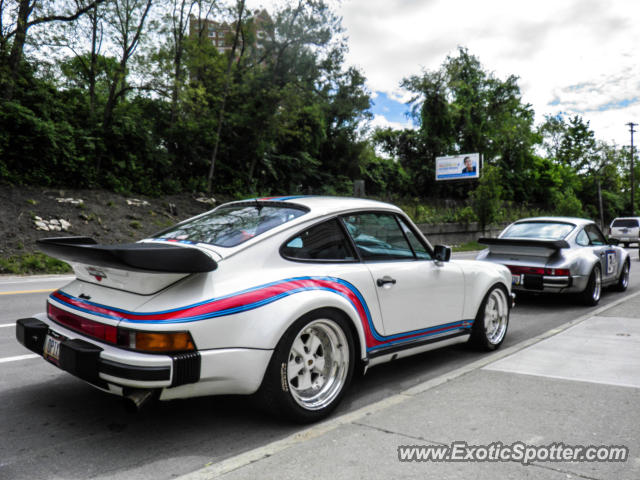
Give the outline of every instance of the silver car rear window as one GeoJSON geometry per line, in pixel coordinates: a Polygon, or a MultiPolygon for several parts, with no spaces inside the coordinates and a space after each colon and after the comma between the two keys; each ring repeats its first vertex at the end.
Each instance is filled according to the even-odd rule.
{"type": "Polygon", "coordinates": [[[296,206],[270,205],[257,202],[249,204],[238,204],[220,207],[207,214],[163,231],[155,235],[157,239],[198,243],[204,243],[224,247],[234,247],[265,232],[294,219],[306,213],[308,209],[296,206]]]}
{"type": "Polygon", "coordinates": [[[634,219],[617,219],[615,220],[614,220],[611,226],[613,227],[622,228],[635,228],[639,226],[638,220],[634,219]]]}
{"type": "Polygon", "coordinates": [[[501,236],[501,238],[533,238],[538,239],[561,240],[565,238],[576,226],[568,223],[550,222],[521,222],[511,225],[501,236]]]}

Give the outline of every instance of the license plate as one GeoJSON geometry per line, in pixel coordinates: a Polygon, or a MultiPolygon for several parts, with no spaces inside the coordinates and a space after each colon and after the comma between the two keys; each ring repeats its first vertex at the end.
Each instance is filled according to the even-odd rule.
{"type": "Polygon", "coordinates": [[[57,365],[59,364],[60,349],[60,345],[64,337],[53,333],[50,333],[46,336],[44,344],[43,357],[48,360],[57,365]]]}
{"type": "Polygon", "coordinates": [[[517,274],[519,275],[512,275],[512,285],[519,285],[522,283],[522,279],[523,275],[521,274],[517,274]]]}

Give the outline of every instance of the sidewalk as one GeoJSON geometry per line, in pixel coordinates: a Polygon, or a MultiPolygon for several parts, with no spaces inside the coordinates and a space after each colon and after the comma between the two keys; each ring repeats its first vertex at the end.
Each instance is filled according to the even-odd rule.
{"type": "Polygon", "coordinates": [[[424,384],[392,397],[363,412],[353,412],[311,428],[296,436],[236,457],[183,477],[189,479],[223,478],[228,480],[261,478],[288,479],[387,479],[391,478],[478,479],[640,479],[640,294],[624,301],[537,343],[479,368],[472,368],[452,378],[424,384]],[[488,445],[497,441],[506,446],[518,441],[537,446],[561,442],[565,445],[612,445],[629,447],[629,457],[626,462],[536,462],[528,466],[517,462],[399,462],[398,447],[405,445],[449,445],[455,441],[463,441],[470,445],[488,445]]]}

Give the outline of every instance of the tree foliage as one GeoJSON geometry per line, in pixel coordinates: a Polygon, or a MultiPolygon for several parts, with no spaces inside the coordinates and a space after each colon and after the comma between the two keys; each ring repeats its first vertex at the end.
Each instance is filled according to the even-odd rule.
{"type": "Polygon", "coordinates": [[[338,17],[324,0],[295,0],[272,11],[246,9],[244,0],[173,0],[159,3],[152,0],[0,0],[0,177],[7,183],[70,187],[98,187],[156,195],[181,191],[212,191],[233,195],[302,193],[351,194],[354,179],[365,179],[367,193],[385,198],[447,198],[467,205],[462,218],[477,217],[484,224],[499,219],[505,202],[550,212],[610,218],[628,209],[628,153],[614,145],[597,142],[588,122],[579,117],[546,117],[537,128],[531,106],[523,102],[517,77],[498,78],[464,47],[447,57],[438,69],[409,76],[401,84],[412,96],[408,108],[417,128],[367,130],[372,98],[362,72],[345,64],[346,39],[338,17]],[[483,162],[480,181],[435,182],[434,164],[436,156],[480,152],[483,162]]]}

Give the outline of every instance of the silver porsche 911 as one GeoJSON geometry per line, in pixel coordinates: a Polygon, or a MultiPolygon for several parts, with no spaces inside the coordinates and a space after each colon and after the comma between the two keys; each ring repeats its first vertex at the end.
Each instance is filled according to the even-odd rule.
{"type": "Polygon", "coordinates": [[[555,293],[573,293],[578,295],[586,305],[595,305],[599,302],[603,286],[612,286],[621,291],[626,290],[629,280],[630,260],[628,252],[617,245],[616,240],[606,238],[596,224],[590,220],[567,217],[538,217],[519,220],[508,226],[497,238],[481,238],[477,241],[489,247],[479,254],[477,259],[506,265],[511,270],[513,289],[522,292],[555,293]]]}

